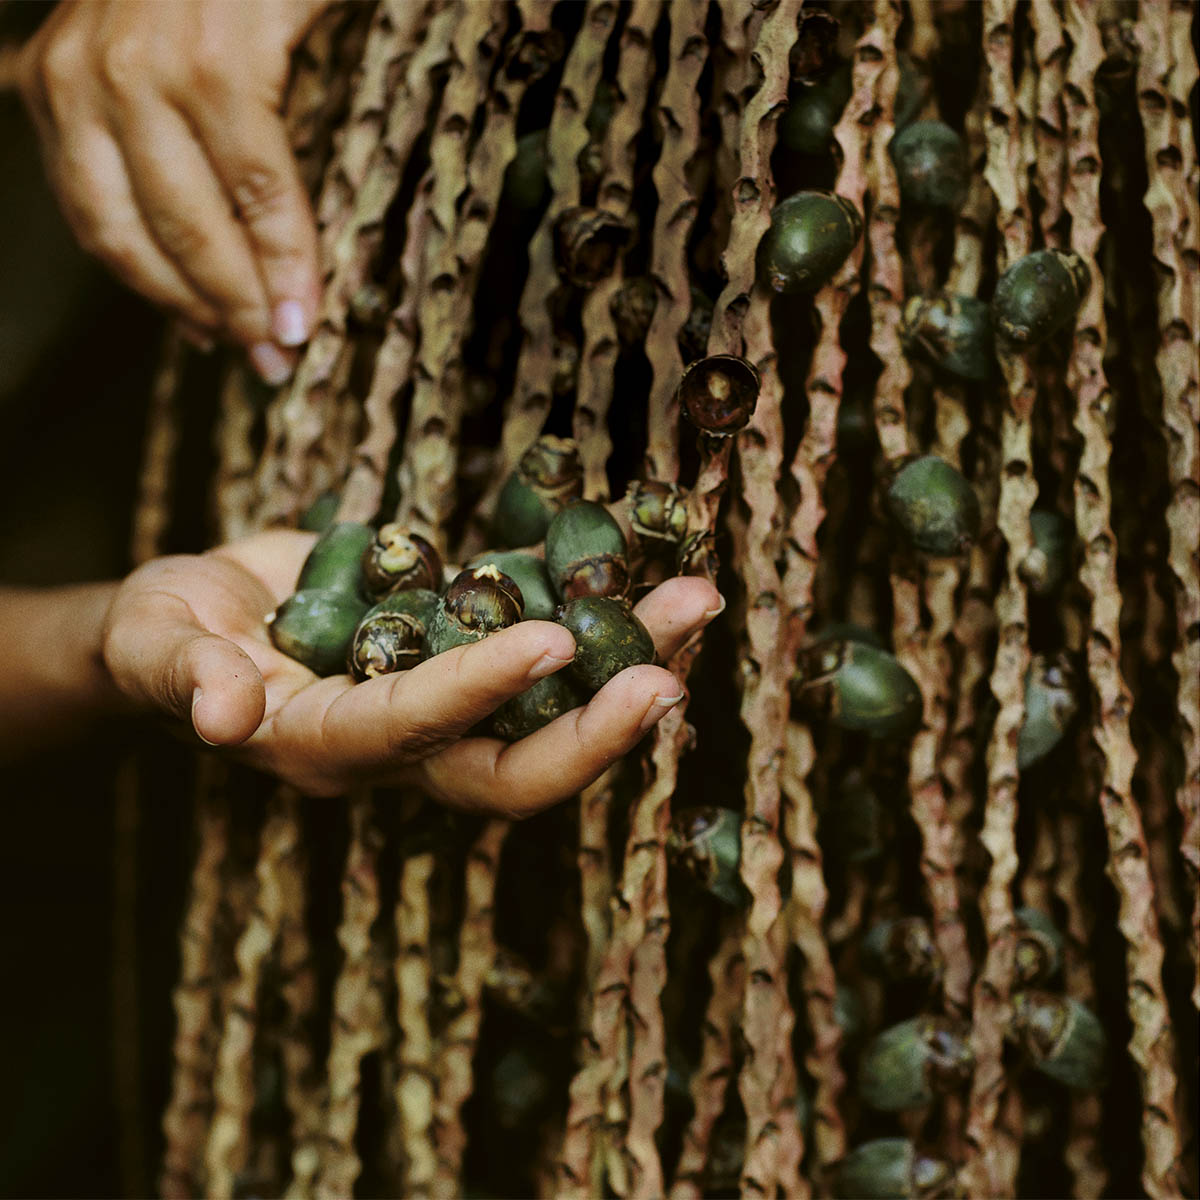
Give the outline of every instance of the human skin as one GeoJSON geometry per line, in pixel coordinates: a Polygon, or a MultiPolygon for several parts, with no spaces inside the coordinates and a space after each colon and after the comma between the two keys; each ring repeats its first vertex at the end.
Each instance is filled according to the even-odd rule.
{"type": "MultiPolygon", "coordinates": [[[[274,530],[202,554],[155,559],[120,582],[41,590],[0,589],[0,760],[11,760],[37,746],[64,740],[102,718],[162,715],[174,721],[180,732],[316,796],[333,796],[363,784],[415,786],[449,806],[515,818],[527,816],[577,793],[632,747],[683,695],[672,673],[651,664],[629,668],[609,682],[590,702],[513,745],[468,732],[503,702],[569,662],[575,646],[567,630],[550,622],[528,621],[426,661],[410,671],[353,684],[347,675],[322,679],[273,648],[263,620],[291,591],[316,535],[274,530]]],[[[634,610],[651,631],[660,661],[666,661],[723,608],[720,596],[707,580],[675,577],[653,590],[634,610]]]]}
{"type": "Polygon", "coordinates": [[[19,86],[36,126],[51,183],[78,241],[130,286],[181,319],[189,338],[202,345],[224,336],[244,345],[255,368],[269,384],[281,383],[292,373],[296,348],[310,336],[319,298],[315,222],[280,113],[291,53],[329,0],[79,0],[59,4],[19,55],[19,86]]]}

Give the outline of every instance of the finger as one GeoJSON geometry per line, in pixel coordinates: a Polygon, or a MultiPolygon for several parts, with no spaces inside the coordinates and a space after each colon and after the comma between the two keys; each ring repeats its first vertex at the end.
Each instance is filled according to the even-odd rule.
{"type": "Polygon", "coordinates": [[[317,746],[326,773],[340,773],[350,780],[396,768],[446,746],[495,710],[500,704],[530,687],[536,680],[564,666],[574,655],[574,642],[568,630],[549,622],[527,621],[477,642],[433,657],[409,671],[373,679],[345,689],[332,698],[315,687],[298,694],[276,720],[276,729],[285,742],[307,753],[317,746]]]}
{"type": "Polygon", "coordinates": [[[262,721],[265,709],[265,689],[260,672],[245,652],[231,642],[203,629],[186,601],[163,591],[146,591],[117,602],[104,645],[105,661],[117,684],[127,695],[189,722],[202,739],[214,745],[231,745],[246,741],[262,721]]]}
{"type": "Polygon", "coordinates": [[[645,734],[682,699],[682,690],[673,674],[651,665],[628,668],[607,683],[586,706],[564,715],[537,732],[511,745],[489,738],[468,738],[421,762],[415,770],[421,785],[448,805],[520,819],[575,795],[601,775],[612,763],[630,751],[645,734]]]}
{"type": "MultiPolygon", "coordinates": [[[[113,106],[112,118],[142,218],[161,249],[189,281],[220,313],[222,322],[234,338],[248,346],[270,345],[271,333],[266,297],[247,238],[231,211],[227,197],[195,135],[178,112],[164,104],[145,99],[130,90],[124,103],[113,106]]],[[[276,385],[288,377],[280,364],[266,381],[276,385]]]]}
{"type": "Polygon", "coordinates": [[[282,118],[254,99],[235,94],[216,82],[198,93],[203,103],[188,103],[186,110],[248,236],[268,298],[273,336],[281,346],[296,347],[308,340],[316,315],[319,295],[316,228],[308,197],[300,179],[282,118]]]}
{"type": "Polygon", "coordinates": [[[652,634],[659,659],[665,661],[678,651],[693,633],[724,610],[724,601],[715,587],[706,580],[693,577],[676,577],[663,582],[640,601],[633,611],[652,634]]]}

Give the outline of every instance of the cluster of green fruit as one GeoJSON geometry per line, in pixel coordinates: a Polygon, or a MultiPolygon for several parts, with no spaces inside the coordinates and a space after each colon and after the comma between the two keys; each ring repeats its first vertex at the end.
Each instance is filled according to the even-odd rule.
{"type": "MultiPolygon", "coordinates": [[[[492,719],[493,732],[512,741],[521,738],[581,704],[626,667],[655,661],[653,638],[631,608],[633,574],[625,532],[604,506],[581,499],[581,464],[573,441],[546,435],[530,446],[501,492],[492,531],[502,549],[477,556],[460,573],[447,573],[435,548],[422,536],[394,522],[376,528],[352,521],[332,524],[322,532],[300,572],[296,591],[267,620],[275,647],[323,677],[346,672],[359,681],[413,668],[425,659],[482,639],[522,620],[556,621],[571,631],[577,647],[570,666],[542,679],[497,710],[492,719]]],[[[632,525],[640,546],[677,546],[687,529],[684,495],[674,484],[636,483],[629,498],[632,525]]],[[[638,565],[651,564],[655,554],[642,548],[638,565]]]]}

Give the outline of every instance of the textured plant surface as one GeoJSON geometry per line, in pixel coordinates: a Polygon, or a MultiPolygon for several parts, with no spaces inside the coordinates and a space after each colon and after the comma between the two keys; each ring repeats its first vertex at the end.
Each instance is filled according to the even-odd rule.
{"type": "MultiPolygon", "coordinates": [[[[909,1138],[953,1176],[936,1195],[1195,1195],[1200,803],[1200,422],[1194,8],[1171,0],[830,1],[383,0],[325,20],[297,56],[287,111],[320,222],[325,289],[319,324],[291,384],[271,395],[230,363],[209,412],[215,456],[207,513],[213,540],[296,520],[331,489],[343,520],[402,520],[456,564],[483,550],[501,484],[539,433],[578,440],[587,499],[617,502],[639,477],[689,488],[682,571],[710,575],[728,599],[727,613],[670,664],[689,692],[641,748],[572,802],[517,827],[434,810],[418,796],[380,793],[314,803],[206,758],[196,768],[196,853],[177,984],[173,1080],[159,1184],[166,1195],[831,1195],[846,1152],[873,1138],[909,1138]],[[988,300],[1006,267],[1041,248],[1075,252],[1091,275],[1072,322],[1030,350],[998,342],[991,379],[968,383],[904,351],[905,300],[938,291],[988,300]],[[1041,909],[1062,932],[1061,969],[1044,987],[1094,1009],[1109,1041],[1104,1083],[1074,1093],[1035,1070],[1012,1036],[1021,906],[1041,909]],[[790,699],[796,664],[827,626],[850,622],[874,634],[916,682],[922,713],[911,738],[868,738],[790,699]],[[834,191],[863,215],[863,235],[834,277],[812,294],[774,295],[756,281],[756,251],[778,201],[804,188],[834,191]],[[854,1084],[870,1038],[921,1013],[961,1021],[974,1068],[918,1110],[875,1112],[854,1084]],[[929,453],[960,469],[979,497],[982,534],[957,558],[919,554],[890,523],[885,492],[900,466],[929,453]],[[697,433],[678,411],[687,332],[704,297],[714,310],[706,350],[753,363],[762,386],[751,422],[733,437],[697,433]],[[721,903],[667,864],[672,814],[706,804],[740,812],[742,909],[721,903]],[[959,132],[971,183],[955,213],[906,203],[888,145],[914,115],[959,132]],[[1048,755],[1022,759],[1031,665],[1061,653],[1074,674],[1078,712],[1048,755]],[[590,287],[573,284],[555,259],[560,216],[585,205],[629,230],[612,269],[590,287]],[[926,917],[938,966],[926,984],[878,978],[861,949],[870,927],[900,915],[926,917]],[[840,65],[850,93],[823,155],[775,144],[780,113],[840,65]],[[1057,512],[1069,534],[1058,588],[1038,586],[1033,511],[1057,512]],[[514,198],[509,164],[532,152],[545,171],[542,197],[514,198]],[[630,340],[624,304],[633,280],[649,310],[630,340]],[[515,953],[533,982],[501,985],[515,953]]],[[[194,367],[172,341],[152,399],[133,553],[138,560],[170,547],[194,367]]]]}

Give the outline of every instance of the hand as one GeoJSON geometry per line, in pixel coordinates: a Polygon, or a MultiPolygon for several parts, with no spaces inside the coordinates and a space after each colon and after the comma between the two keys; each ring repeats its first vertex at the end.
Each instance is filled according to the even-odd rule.
{"type": "MultiPolygon", "coordinates": [[[[353,684],[347,675],[322,679],[272,646],[263,620],[292,590],[315,535],[277,531],[251,537],[204,555],[163,558],[141,567],[122,584],[111,605],[103,637],[103,657],[120,691],[142,705],[174,714],[209,743],[236,747],[241,759],[313,795],[338,795],[359,784],[415,785],[449,805],[515,818],[531,814],[581,790],[634,745],[683,695],[672,673],[650,665],[629,668],[609,682],[589,703],[515,744],[466,734],[503,702],[569,662],[575,646],[569,631],[550,622],[530,621],[428,660],[410,671],[353,684]]],[[[703,579],[677,578],[660,585],[635,610],[651,632],[660,658],[666,660],[721,609],[719,593],[703,579]]]]}
{"type": "Polygon", "coordinates": [[[71,227],[84,248],[104,261],[125,283],[181,318],[198,342],[224,333],[247,346],[256,369],[271,384],[284,382],[295,361],[289,348],[307,341],[318,303],[315,224],[279,112],[292,51],[328,0],[79,0],[58,5],[21,54],[18,70],[21,89],[40,135],[51,181],[71,227]]]}

